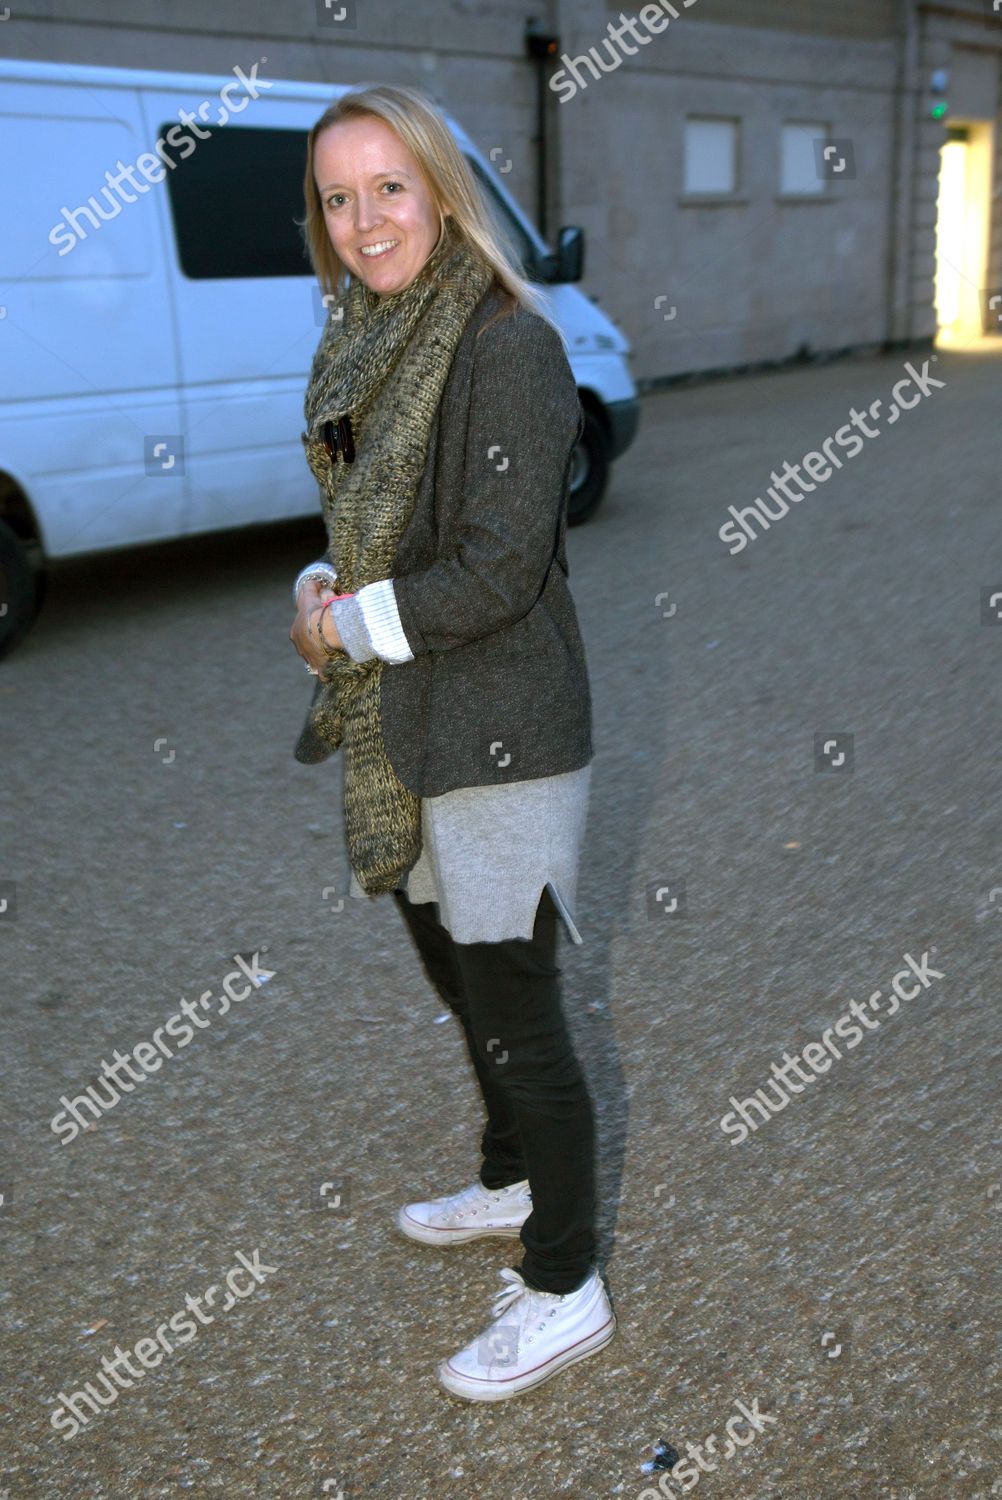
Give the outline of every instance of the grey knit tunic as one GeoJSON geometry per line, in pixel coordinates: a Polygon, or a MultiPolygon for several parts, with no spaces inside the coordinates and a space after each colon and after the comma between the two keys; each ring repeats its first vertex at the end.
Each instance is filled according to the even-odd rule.
{"type": "MultiPolygon", "coordinates": [[[[438,902],[439,920],[457,943],[496,942],[514,938],[532,939],[539,896],[547,885],[573,943],[584,942],[574,920],[580,850],[586,824],[592,762],[569,772],[503,784],[462,787],[438,796],[421,798],[422,853],[399,885],[414,903],[438,902]]],[[[330,605],[343,645],[352,659],[361,661],[390,652],[398,656],[409,653],[394,600],[391,580],[363,591],[368,598],[364,609],[358,593],[330,605]]],[[[351,870],[349,895],[372,900],[351,870]]]]}
{"type": "MultiPolygon", "coordinates": [[[[422,852],[401,883],[411,902],[439,902],[439,919],[457,943],[495,942],[513,938],[531,939],[539,897],[547,884],[573,943],[584,942],[574,921],[580,851],[586,822],[592,763],[571,772],[507,784],[460,788],[437,797],[421,799],[422,852]]],[[[362,889],[352,871],[350,895],[374,900],[362,889]]]]}

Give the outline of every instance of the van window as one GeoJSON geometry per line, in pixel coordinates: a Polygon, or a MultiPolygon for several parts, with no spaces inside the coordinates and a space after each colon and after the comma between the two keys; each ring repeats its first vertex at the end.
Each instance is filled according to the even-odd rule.
{"type": "MultiPolygon", "coordinates": [[[[167,174],[170,204],[182,273],[191,279],[307,276],[312,274],[301,231],[295,220],[305,217],[303,186],[306,162],[307,132],[295,129],[217,127],[184,158],[170,142],[162,149],[176,163],[167,174]]],[[[172,127],[169,121],[159,128],[161,137],[172,127]]]]}
{"type": "Polygon", "coordinates": [[[534,246],[522,227],[498,194],[493,184],[475,159],[468,156],[466,159],[483,191],[490,217],[497,232],[509,251],[516,265],[521,267],[524,274],[538,280],[536,273],[536,254],[534,246]]]}

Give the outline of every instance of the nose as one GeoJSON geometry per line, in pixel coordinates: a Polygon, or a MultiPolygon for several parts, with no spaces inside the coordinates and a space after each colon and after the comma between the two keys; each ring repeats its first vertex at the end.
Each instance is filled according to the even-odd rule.
{"type": "Polygon", "coordinates": [[[359,235],[367,234],[380,223],[382,218],[381,209],[376,199],[366,193],[360,193],[356,199],[355,223],[356,231],[359,235]]]}

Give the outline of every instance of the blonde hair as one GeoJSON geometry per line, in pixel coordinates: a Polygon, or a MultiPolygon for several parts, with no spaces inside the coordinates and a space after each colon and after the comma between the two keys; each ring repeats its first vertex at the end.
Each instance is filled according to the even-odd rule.
{"type": "Polygon", "coordinates": [[[442,114],[427,95],[412,87],[382,84],[356,87],[329,106],[309,131],[304,188],[306,215],[302,225],[308,256],[324,295],[344,296],[348,271],[331,242],[314,173],[316,143],[321,132],[338,123],[367,116],[378,118],[391,127],[414,157],[440,217],[440,234],[445,224],[444,209],[451,210],[451,223],[463,242],[491,269],[507,296],[498,317],[508,316],[519,303],[556,326],[545,300],[522,273],[495,228],[483,192],[442,114]]]}

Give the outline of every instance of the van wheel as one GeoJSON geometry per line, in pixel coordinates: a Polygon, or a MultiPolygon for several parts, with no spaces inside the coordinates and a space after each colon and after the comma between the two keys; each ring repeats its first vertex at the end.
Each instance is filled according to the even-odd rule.
{"type": "Polygon", "coordinates": [[[0,519],[0,659],[4,656],[27,631],[35,615],[38,599],[35,576],[28,554],[20,540],[5,522],[0,519]]]}
{"type": "Polygon", "coordinates": [[[607,484],[610,464],[608,439],[600,420],[590,408],[584,408],[585,424],[582,436],[574,450],[571,465],[567,521],[569,526],[581,524],[595,512],[604,494],[607,484]]]}

